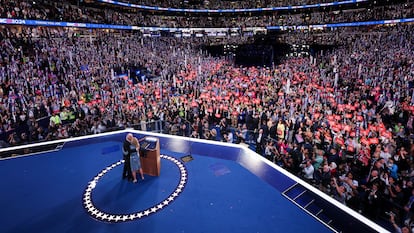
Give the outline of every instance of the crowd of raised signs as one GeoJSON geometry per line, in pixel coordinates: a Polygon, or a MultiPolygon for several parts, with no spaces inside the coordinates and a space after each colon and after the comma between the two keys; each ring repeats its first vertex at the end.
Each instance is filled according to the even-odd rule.
{"type": "Polygon", "coordinates": [[[8,136],[6,144],[12,145],[103,132],[111,128],[132,127],[141,123],[162,120],[164,132],[213,140],[224,140],[231,136],[231,143],[254,143],[257,152],[290,171],[307,179],[342,202],[374,219],[379,218],[386,211],[398,211],[402,220],[409,217],[412,197],[413,113],[414,63],[412,25],[400,25],[367,33],[356,33],[345,39],[346,45],[309,57],[289,58],[274,67],[236,67],[228,60],[209,56],[204,52],[191,46],[203,41],[168,38],[144,38],[128,32],[79,31],[60,28],[2,27],[1,38],[1,133],[17,132],[8,136]],[[130,63],[139,64],[156,78],[138,77],[132,81],[126,71],[130,63]],[[41,118],[49,120],[46,127],[39,124],[41,118]],[[339,181],[337,189],[332,181],[334,177],[339,181]],[[353,177],[352,183],[349,177],[350,172],[353,177]]]}

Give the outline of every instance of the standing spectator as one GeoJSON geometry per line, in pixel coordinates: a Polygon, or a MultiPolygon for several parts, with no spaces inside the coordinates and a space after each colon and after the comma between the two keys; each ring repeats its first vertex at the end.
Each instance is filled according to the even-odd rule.
{"type": "Polygon", "coordinates": [[[378,220],[379,217],[383,208],[382,197],[383,199],[383,193],[380,188],[381,186],[378,182],[374,182],[370,187],[371,188],[367,190],[365,200],[365,212],[369,218],[373,219],[374,220],[378,220]]]}
{"type": "Polygon", "coordinates": [[[392,224],[394,228],[396,233],[412,233],[412,231],[408,226],[402,225],[404,226],[399,226],[395,221],[395,214],[391,212],[389,215],[390,217],[390,221],[392,224]]]}
{"type": "Polygon", "coordinates": [[[314,180],[314,172],[315,170],[310,159],[305,159],[300,166],[302,169],[302,176],[306,182],[312,183],[314,180]]]}
{"type": "Polygon", "coordinates": [[[398,180],[399,176],[398,178],[398,165],[394,163],[394,159],[390,157],[388,160],[388,164],[387,165],[388,171],[391,177],[392,177],[396,180],[398,180]]]}
{"type": "Polygon", "coordinates": [[[225,142],[232,143],[234,142],[234,138],[233,133],[231,129],[229,129],[225,132],[224,136],[225,142]]]}
{"type": "Polygon", "coordinates": [[[276,129],[277,131],[277,136],[279,140],[285,139],[285,131],[286,129],[285,124],[282,118],[279,118],[276,129]]]}
{"type": "Polygon", "coordinates": [[[265,145],[266,141],[263,131],[263,129],[259,129],[259,130],[256,140],[256,153],[257,153],[261,155],[263,155],[265,145]]]}
{"type": "Polygon", "coordinates": [[[325,192],[329,192],[327,191],[330,190],[331,176],[330,168],[326,163],[325,165],[321,167],[317,170],[314,172],[315,184],[318,185],[319,189],[325,192]]]}
{"type": "Polygon", "coordinates": [[[332,188],[333,197],[338,201],[343,204],[346,204],[347,196],[346,188],[341,184],[337,184],[339,183],[335,177],[333,177],[332,180],[331,184],[333,189],[332,188]]]}

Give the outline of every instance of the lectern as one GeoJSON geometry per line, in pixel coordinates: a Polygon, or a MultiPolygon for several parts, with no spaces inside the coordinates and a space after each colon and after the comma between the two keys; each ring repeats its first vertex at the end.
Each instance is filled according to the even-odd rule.
{"type": "Polygon", "coordinates": [[[140,160],[142,169],[143,169],[143,173],[148,175],[155,176],[159,176],[160,174],[160,147],[158,138],[152,137],[147,136],[140,142],[141,152],[140,160]]]}

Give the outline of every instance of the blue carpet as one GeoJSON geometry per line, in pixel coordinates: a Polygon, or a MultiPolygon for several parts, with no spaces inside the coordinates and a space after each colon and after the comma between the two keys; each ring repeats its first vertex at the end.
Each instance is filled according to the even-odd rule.
{"type": "Polygon", "coordinates": [[[227,167],[220,163],[216,163],[211,165],[210,164],[210,168],[216,176],[219,176],[224,175],[228,173],[230,173],[230,171],[227,167]]]}
{"type": "Polygon", "coordinates": [[[121,146],[119,145],[115,145],[111,146],[102,148],[102,154],[105,154],[115,152],[120,151],[121,146]]]}
{"type": "MultiPolygon", "coordinates": [[[[92,218],[83,206],[83,195],[90,181],[104,169],[122,159],[121,151],[114,148],[120,148],[120,142],[105,142],[63,149],[59,151],[0,161],[0,187],[2,187],[0,205],[2,209],[1,232],[40,232],[44,233],[51,232],[116,232],[196,233],[235,232],[245,233],[258,232],[330,232],[327,228],[284,198],[279,191],[248,171],[236,162],[193,154],[193,161],[184,164],[188,178],[187,183],[178,197],[160,210],[143,218],[120,223],[109,223],[92,218]]],[[[161,177],[148,176],[134,184],[121,179],[122,165],[115,166],[99,179],[91,194],[93,204],[101,211],[116,214],[129,214],[150,208],[162,202],[173,193],[180,181],[180,171],[176,164],[166,159],[161,159],[161,177]]],[[[163,151],[163,153],[179,160],[184,154],[163,151]]]]}

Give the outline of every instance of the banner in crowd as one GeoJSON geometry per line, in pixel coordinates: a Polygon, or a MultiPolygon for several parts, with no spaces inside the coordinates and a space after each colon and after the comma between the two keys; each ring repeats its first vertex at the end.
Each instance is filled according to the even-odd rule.
{"type": "Polygon", "coordinates": [[[121,25],[96,24],[90,23],[85,23],[63,22],[54,21],[36,20],[16,19],[6,18],[0,18],[0,24],[20,25],[31,26],[41,26],[62,27],[72,27],[81,28],[102,29],[107,29],[128,30],[138,30],[138,28],[133,26],[121,25]]]}
{"type": "Polygon", "coordinates": [[[414,22],[414,18],[407,18],[403,19],[384,20],[372,21],[357,22],[337,23],[327,24],[313,25],[309,25],[287,26],[270,26],[266,27],[268,31],[269,30],[302,30],[321,29],[328,28],[349,27],[365,26],[374,25],[384,25],[401,23],[405,23],[414,22]]]}
{"type": "Polygon", "coordinates": [[[38,20],[15,19],[7,18],[0,18],[0,24],[14,25],[37,26],[64,27],[70,27],[94,29],[104,29],[127,30],[137,30],[144,33],[149,32],[158,32],[162,31],[171,32],[184,32],[193,34],[200,33],[207,35],[210,33],[214,33],[217,35],[222,35],[219,33],[227,33],[230,31],[242,33],[249,32],[249,30],[254,33],[269,30],[301,30],[322,29],[326,28],[349,27],[376,25],[381,25],[414,22],[414,18],[397,19],[359,22],[338,23],[314,25],[283,26],[252,27],[242,29],[237,27],[227,28],[188,28],[156,27],[145,27],[122,25],[99,24],[89,23],[62,22],[38,20]]]}

